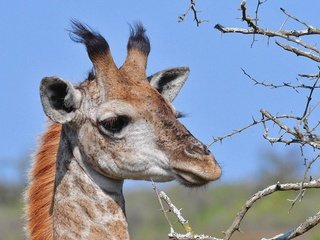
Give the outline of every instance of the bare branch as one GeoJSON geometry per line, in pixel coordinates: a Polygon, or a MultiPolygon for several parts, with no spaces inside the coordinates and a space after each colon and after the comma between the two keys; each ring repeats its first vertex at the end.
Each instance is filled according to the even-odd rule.
{"type": "MultiPolygon", "coordinates": [[[[300,45],[301,40],[290,38],[291,37],[300,37],[308,35],[319,35],[320,33],[320,29],[310,32],[307,30],[301,30],[285,31],[287,30],[275,31],[271,30],[263,29],[255,25],[255,28],[251,29],[240,28],[230,27],[225,27],[221,24],[217,24],[213,27],[223,33],[233,33],[252,34],[256,34],[263,35],[269,37],[280,37],[286,39],[286,40],[294,42],[300,45]]],[[[315,50],[319,51],[320,53],[320,50],[315,50]]],[[[251,22],[253,22],[252,19],[251,22]]]]}
{"type": "MultiPolygon", "coordinates": [[[[225,231],[225,235],[224,240],[229,240],[234,232],[238,230],[240,226],[242,220],[248,211],[253,205],[255,202],[277,191],[285,191],[296,190],[300,190],[301,186],[301,183],[290,183],[282,184],[278,183],[274,185],[272,185],[254,194],[251,198],[247,200],[245,204],[242,208],[238,213],[234,221],[230,227],[225,231]]],[[[320,180],[318,179],[319,180],[314,180],[304,184],[302,189],[313,188],[320,188],[320,180]]],[[[316,223],[317,225],[320,221],[320,218],[316,223]]]]}
{"type": "Polygon", "coordinates": [[[293,47],[289,45],[285,45],[277,41],[275,41],[277,45],[284,49],[284,50],[295,53],[298,56],[303,56],[309,58],[314,61],[319,62],[320,62],[320,58],[313,54],[309,52],[303,51],[297,48],[293,47]]]}
{"type": "Polygon", "coordinates": [[[247,10],[246,7],[246,1],[244,0],[241,3],[240,7],[242,14],[242,21],[245,21],[248,25],[250,27],[254,29],[255,30],[259,29],[258,28],[258,25],[257,27],[255,20],[257,19],[252,19],[247,15],[246,10],[247,10]]]}
{"type": "Polygon", "coordinates": [[[168,235],[169,239],[174,240],[224,240],[222,239],[221,239],[205,235],[201,234],[202,235],[197,235],[183,234],[175,233],[171,233],[168,235]]]}
{"type": "MultiPolygon", "coordinates": [[[[283,24],[279,31],[274,31],[267,29],[262,28],[258,26],[258,13],[260,5],[265,2],[258,0],[258,2],[255,13],[256,15],[255,19],[250,18],[247,13],[246,5],[246,1],[242,0],[240,7],[242,15],[241,19],[247,23],[249,29],[229,27],[225,27],[220,24],[217,24],[213,27],[218,30],[222,33],[235,33],[248,34],[253,35],[253,41],[251,47],[255,41],[255,35],[261,35],[269,37],[277,37],[285,39],[287,41],[293,42],[303,47],[316,53],[316,54],[320,54],[320,50],[316,47],[303,42],[300,37],[305,36],[316,35],[320,35],[320,29],[312,27],[312,26],[287,13],[282,7],[281,10],[286,16],[306,26],[306,29],[300,30],[283,30],[283,24]]],[[[306,52],[296,48],[276,42],[279,46],[286,50],[294,53],[300,56],[307,57],[315,61],[319,62],[320,58],[312,53],[306,52]]]]}
{"type": "MultiPolygon", "coordinates": [[[[217,142],[221,142],[227,138],[231,137],[244,131],[254,126],[262,123],[263,124],[267,122],[273,120],[271,119],[262,117],[260,120],[255,120],[257,119],[251,118],[253,119],[252,123],[249,124],[241,128],[234,130],[231,132],[222,136],[217,137],[213,137],[213,141],[209,144],[206,145],[209,147],[210,147],[215,143],[217,142]]],[[[301,118],[296,116],[285,114],[287,115],[277,115],[276,118],[279,119],[284,119],[301,120],[301,118]]],[[[275,142],[277,142],[276,140],[275,142]]]]}
{"type": "MultiPolygon", "coordinates": [[[[320,88],[320,86],[317,86],[317,84],[310,85],[302,84],[304,83],[299,83],[299,85],[294,85],[290,82],[282,82],[282,84],[278,84],[268,83],[264,81],[260,81],[256,79],[249,74],[243,69],[241,67],[241,69],[246,76],[251,80],[253,81],[255,85],[261,85],[265,87],[268,87],[272,89],[281,88],[291,88],[297,92],[298,92],[297,89],[315,89],[320,88]]],[[[312,75],[307,75],[310,76],[312,75]]]]}
{"type": "Polygon", "coordinates": [[[299,77],[307,78],[314,79],[320,78],[320,73],[315,73],[317,74],[298,74],[299,77]]]}
{"type": "MultiPolygon", "coordinates": [[[[317,136],[310,135],[308,132],[305,134],[301,133],[297,128],[293,129],[290,128],[284,124],[280,121],[279,117],[275,116],[274,116],[264,109],[259,110],[262,114],[263,118],[266,118],[270,120],[276,124],[280,129],[284,130],[284,134],[282,136],[275,138],[270,137],[268,133],[269,130],[265,124],[266,121],[263,121],[265,130],[264,137],[267,140],[271,143],[281,142],[287,144],[298,143],[302,145],[309,145],[314,148],[316,149],[320,149],[320,142],[317,136]],[[286,139],[282,137],[288,133],[292,135],[294,137],[286,139]]],[[[301,117],[297,119],[301,120],[301,117]]]]}

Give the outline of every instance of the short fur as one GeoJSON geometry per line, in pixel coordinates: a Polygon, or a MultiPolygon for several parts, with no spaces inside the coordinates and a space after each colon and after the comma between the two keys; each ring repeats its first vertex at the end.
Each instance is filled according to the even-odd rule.
{"type": "Polygon", "coordinates": [[[57,154],[61,131],[61,125],[56,123],[52,123],[42,137],[40,142],[40,146],[34,158],[34,164],[30,173],[30,183],[26,193],[27,203],[26,216],[27,220],[26,229],[31,240],[42,240],[44,239],[49,240],[53,238],[52,225],[52,216],[51,218],[52,210],[53,193],[55,179],[56,165],[56,156],[57,154]]]}

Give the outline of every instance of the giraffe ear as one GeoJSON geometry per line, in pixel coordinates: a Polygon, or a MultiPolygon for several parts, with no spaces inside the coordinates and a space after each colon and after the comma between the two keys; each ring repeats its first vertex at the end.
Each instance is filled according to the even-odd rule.
{"type": "Polygon", "coordinates": [[[179,67],[175,68],[172,68],[163,70],[152,75],[148,77],[148,80],[152,86],[158,90],[163,96],[164,97],[171,102],[173,101],[181,89],[183,85],[188,77],[189,73],[189,68],[187,67],[179,67]]]}
{"type": "Polygon", "coordinates": [[[82,96],[80,91],[74,88],[72,84],[57,77],[46,77],[42,79],[40,86],[40,95],[43,108],[45,113],[52,121],[57,122],[62,124],[73,120],[76,114],[75,111],[80,107],[81,101],[82,96]]]}

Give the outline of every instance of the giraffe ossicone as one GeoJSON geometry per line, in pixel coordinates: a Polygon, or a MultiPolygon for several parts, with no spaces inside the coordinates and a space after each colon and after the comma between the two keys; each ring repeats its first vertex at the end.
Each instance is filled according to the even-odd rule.
{"type": "Polygon", "coordinates": [[[42,137],[30,174],[29,184],[26,193],[27,202],[26,215],[27,219],[26,230],[29,239],[129,239],[122,188],[124,179],[152,180],[162,182],[176,180],[188,187],[202,186],[219,178],[221,174],[221,169],[208,148],[193,136],[178,120],[179,114],[174,108],[172,102],[188,77],[189,68],[185,67],[172,68],[164,70],[147,77],[146,72],[147,60],[151,45],[142,24],[137,24],[132,28],[127,46],[127,57],[123,65],[118,68],[114,62],[107,41],[98,33],[77,21],[73,21],[70,34],[72,39],[85,45],[94,68],[86,80],[76,86],[67,81],[57,77],[47,77],[42,80],[40,86],[40,95],[44,111],[52,122],[42,137]]]}

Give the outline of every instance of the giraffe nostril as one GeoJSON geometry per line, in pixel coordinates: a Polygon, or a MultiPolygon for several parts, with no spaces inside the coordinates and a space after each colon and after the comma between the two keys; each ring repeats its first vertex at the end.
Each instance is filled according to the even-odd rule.
{"type": "Polygon", "coordinates": [[[203,144],[204,154],[206,155],[210,155],[211,153],[207,146],[203,144]]]}
{"type": "Polygon", "coordinates": [[[202,144],[201,145],[197,144],[187,144],[185,148],[186,152],[192,155],[198,154],[203,155],[209,155],[210,153],[210,152],[206,146],[202,144]]]}

